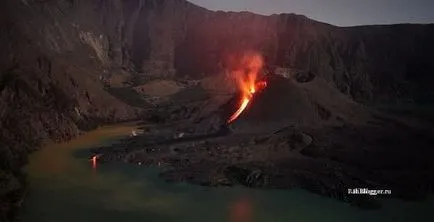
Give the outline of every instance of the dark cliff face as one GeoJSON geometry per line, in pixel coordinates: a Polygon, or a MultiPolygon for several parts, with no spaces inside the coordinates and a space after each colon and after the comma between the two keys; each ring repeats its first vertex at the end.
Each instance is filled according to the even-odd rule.
{"type": "Polygon", "coordinates": [[[263,53],[269,67],[281,67],[296,70],[308,70],[332,83],[343,92],[352,96],[355,100],[366,103],[379,102],[395,102],[397,98],[409,100],[426,101],[433,97],[430,86],[433,81],[434,57],[431,53],[434,49],[434,25],[407,25],[338,27],[311,20],[303,16],[291,14],[263,16],[245,12],[237,13],[215,12],[204,9],[182,0],[146,0],[124,1],[119,0],[91,1],[6,1],[7,7],[3,7],[5,19],[2,38],[7,42],[10,37],[20,46],[3,46],[3,67],[10,67],[14,62],[23,60],[18,52],[38,51],[46,55],[57,56],[66,54],[81,58],[85,62],[92,61],[105,68],[123,68],[133,69],[144,75],[169,76],[186,76],[198,77],[220,73],[229,54],[246,50],[256,50],[263,53]]]}
{"type": "Polygon", "coordinates": [[[350,95],[358,101],[367,103],[378,102],[395,102],[396,98],[421,101],[426,101],[433,96],[429,89],[430,85],[433,81],[434,57],[431,53],[434,49],[434,44],[431,40],[434,36],[434,25],[405,25],[346,27],[337,27],[311,20],[303,16],[289,14],[262,16],[246,12],[238,13],[212,12],[183,1],[137,1],[133,4],[124,4],[125,27],[134,26],[134,32],[130,39],[125,39],[128,45],[127,50],[132,52],[132,61],[139,72],[151,73],[156,72],[170,73],[174,69],[177,75],[197,76],[217,73],[221,70],[223,62],[228,53],[249,49],[257,50],[263,53],[269,66],[275,66],[300,70],[308,70],[316,73],[335,85],[343,92],[350,95]]]}
{"type": "Polygon", "coordinates": [[[434,25],[407,25],[338,27],[311,20],[303,16],[291,14],[263,16],[245,12],[237,13],[215,12],[204,9],[182,0],[146,0],[124,1],[119,0],[91,1],[74,0],[76,1],[17,1],[10,4],[4,16],[9,17],[9,23],[4,27],[14,27],[21,23],[21,34],[29,39],[20,41],[32,45],[47,54],[55,55],[68,53],[82,57],[94,57],[95,61],[106,67],[122,67],[135,70],[144,75],[167,76],[186,76],[198,77],[220,73],[229,54],[246,50],[256,50],[263,53],[269,67],[281,67],[293,70],[307,70],[317,74],[359,102],[370,103],[395,102],[399,100],[425,102],[434,97],[429,86],[434,80],[434,56],[430,54],[434,49],[434,25]]]}

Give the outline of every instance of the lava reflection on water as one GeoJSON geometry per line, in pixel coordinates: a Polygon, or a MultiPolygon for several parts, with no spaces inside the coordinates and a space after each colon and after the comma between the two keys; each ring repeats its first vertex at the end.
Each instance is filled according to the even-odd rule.
{"type": "Polygon", "coordinates": [[[253,206],[250,200],[249,200],[245,198],[240,198],[235,201],[230,207],[230,222],[249,222],[253,221],[253,206]]]}
{"type": "Polygon", "coordinates": [[[95,169],[96,169],[97,163],[97,156],[93,156],[92,159],[92,168],[95,169]]]}

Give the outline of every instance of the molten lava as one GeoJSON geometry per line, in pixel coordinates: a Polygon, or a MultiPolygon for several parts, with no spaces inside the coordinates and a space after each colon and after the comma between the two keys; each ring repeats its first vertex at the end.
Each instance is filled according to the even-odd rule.
{"type": "Polygon", "coordinates": [[[97,156],[93,156],[92,159],[92,168],[95,169],[96,169],[97,163],[97,156]]]}
{"type": "Polygon", "coordinates": [[[230,123],[237,119],[241,115],[253,98],[255,93],[265,88],[268,84],[264,81],[257,81],[259,74],[262,69],[263,65],[263,59],[261,55],[256,53],[251,52],[243,55],[237,68],[238,69],[231,72],[233,76],[237,82],[238,87],[241,92],[241,98],[239,107],[234,114],[231,115],[227,122],[230,123]]]}
{"type": "Polygon", "coordinates": [[[245,97],[245,99],[244,97],[240,106],[234,114],[232,114],[228,121],[228,123],[230,123],[234,121],[234,120],[238,118],[238,117],[245,109],[250,102],[250,99],[245,97]]]}

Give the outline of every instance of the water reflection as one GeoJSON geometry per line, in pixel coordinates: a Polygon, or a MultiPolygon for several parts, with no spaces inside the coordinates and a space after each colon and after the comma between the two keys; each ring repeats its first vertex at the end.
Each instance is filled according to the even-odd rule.
{"type": "Polygon", "coordinates": [[[251,200],[246,197],[242,197],[237,199],[232,203],[230,207],[230,217],[229,222],[252,222],[254,217],[253,212],[254,214],[253,204],[251,200]]]}

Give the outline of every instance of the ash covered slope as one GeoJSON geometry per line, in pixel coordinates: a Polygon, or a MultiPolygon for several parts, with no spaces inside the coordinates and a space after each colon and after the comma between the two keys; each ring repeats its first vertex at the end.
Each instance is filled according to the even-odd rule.
{"type": "Polygon", "coordinates": [[[278,75],[270,75],[267,80],[268,86],[262,91],[257,94],[247,108],[245,113],[242,113],[239,119],[232,124],[231,128],[236,132],[249,131],[268,132],[289,126],[293,126],[313,128],[320,128],[326,126],[348,124],[359,125],[364,124],[373,118],[368,108],[353,101],[325,82],[323,79],[315,78],[308,82],[301,83],[292,78],[287,79],[278,75]]]}

